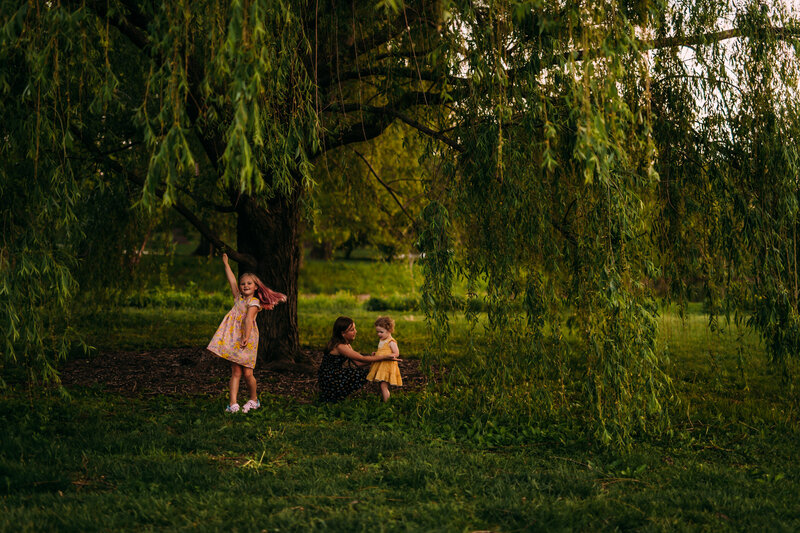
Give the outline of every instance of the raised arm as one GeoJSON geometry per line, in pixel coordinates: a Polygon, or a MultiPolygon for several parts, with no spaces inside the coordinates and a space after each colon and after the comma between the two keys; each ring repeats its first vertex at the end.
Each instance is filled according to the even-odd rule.
{"type": "Polygon", "coordinates": [[[238,282],[230,267],[227,254],[223,253],[222,256],[222,260],[224,265],[225,271],[226,276],[230,286],[234,299],[238,298],[239,296],[238,282]]]}

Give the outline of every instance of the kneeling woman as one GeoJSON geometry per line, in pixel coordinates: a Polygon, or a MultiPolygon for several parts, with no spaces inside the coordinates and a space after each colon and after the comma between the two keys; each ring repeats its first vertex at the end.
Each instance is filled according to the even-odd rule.
{"type": "Polygon", "coordinates": [[[363,387],[366,383],[366,377],[369,365],[374,362],[388,360],[400,361],[392,355],[380,356],[365,356],[352,349],[351,344],[357,333],[354,321],[350,318],[341,316],[334,323],[331,338],[328,343],[318,373],[318,383],[320,391],[320,400],[324,402],[337,402],[363,387]]]}

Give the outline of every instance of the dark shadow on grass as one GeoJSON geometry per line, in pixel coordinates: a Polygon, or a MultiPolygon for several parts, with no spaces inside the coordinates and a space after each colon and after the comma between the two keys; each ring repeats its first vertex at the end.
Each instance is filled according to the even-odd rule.
{"type": "MultiPolygon", "coordinates": [[[[65,386],[92,387],[102,386],[108,391],[130,396],[153,396],[160,395],[175,396],[198,395],[223,396],[227,394],[230,369],[229,363],[201,347],[163,349],[144,351],[126,351],[104,352],[90,359],[74,359],[65,363],[60,370],[62,382],[65,386]]],[[[257,365],[254,371],[259,391],[292,398],[301,403],[312,403],[317,392],[316,370],[322,358],[322,352],[306,349],[304,353],[307,364],[297,368],[287,367],[274,368],[269,365],[257,365]]],[[[402,388],[395,388],[392,394],[423,389],[431,380],[421,369],[419,361],[409,359],[399,363],[405,384],[402,388]]],[[[364,393],[377,393],[377,386],[368,383],[364,393]]],[[[436,371],[432,380],[436,383],[441,373],[436,371]]],[[[242,396],[246,388],[242,382],[240,387],[242,396]]]]}

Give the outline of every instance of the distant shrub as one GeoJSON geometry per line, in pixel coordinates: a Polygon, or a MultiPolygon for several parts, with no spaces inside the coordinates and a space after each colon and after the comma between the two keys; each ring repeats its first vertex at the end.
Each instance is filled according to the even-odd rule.
{"type": "Polygon", "coordinates": [[[324,294],[315,294],[301,297],[305,303],[304,308],[311,311],[337,311],[346,308],[351,308],[358,305],[358,299],[348,291],[339,291],[332,295],[324,294]]]}
{"type": "Polygon", "coordinates": [[[487,312],[487,306],[483,298],[474,297],[469,299],[465,298],[461,298],[459,304],[459,309],[467,310],[474,313],[483,312],[487,312]]]}
{"type": "MultiPolygon", "coordinates": [[[[385,297],[373,297],[367,300],[364,304],[364,308],[368,311],[417,311],[421,310],[421,303],[419,297],[412,297],[396,295],[385,297]]],[[[472,312],[486,312],[487,308],[485,301],[481,298],[468,298],[461,296],[454,296],[449,311],[461,311],[468,310],[472,312]]]]}
{"type": "Polygon", "coordinates": [[[364,304],[364,308],[368,311],[416,311],[420,309],[419,299],[415,297],[391,296],[383,298],[375,297],[369,298],[364,304]]]}
{"type": "Polygon", "coordinates": [[[184,291],[157,289],[151,289],[121,297],[119,304],[123,306],[140,308],[161,307],[176,309],[214,309],[228,307],[233,304],[231,295],[220,293],[205,293],[193,291],[184,291]]]}

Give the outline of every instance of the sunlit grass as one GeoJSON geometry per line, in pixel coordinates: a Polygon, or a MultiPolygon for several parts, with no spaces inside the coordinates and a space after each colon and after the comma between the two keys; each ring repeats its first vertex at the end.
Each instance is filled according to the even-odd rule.
{"type": "MultiPolygon", "coordinates": [[[[674,390],[665,407],[670,411],[671,429],[657,436],[640,435],[630,450],[605,449],[594,441],[585,412],[568,402],[583,387],[580,350],[573,351],[562,416],[539,416],[549,410],[535,402],[546,383],[521,374],[499,384],[481,382],[477,367],[502,363],[487,359],[489,339],[484,336],[485,313],[473,328],[460,313],[452,315],[450,340],[434,345],[419,312],[366,310],[364,286],[376,283],[368,262],[354,262],[332,277],[332,286],[299,295],[298,306],[301,344],[321,350],[337,315],[350,315],[359,326],[355,349],[368,353],[376,347],[372,323],[378,314],[390,314],[397,322],[396,334],[403,356],[448,367],[453,383],[416,393],[398,392],[387,406],[370,396],[331,406],[307,405],[272,395],[262,386],[262,410],[237,417],[223,415],[224,396],[128,398],[105,392],[101,385],[70,388],[71,400],[22,388],[4,391],[0,397],[0,530],[288,530],[292,531],[431,530],[451,531],[606,530],[800,530],[797,496],[800,487],[798,393],[766,360],[762,344],[751,331],[720,321],[713,332],[700,305],[692,305],[683,320],[671,308],[661,312],[657,345],[674,390]]],[[[205,346],[227,308],[145,307],[83,312],[77,324],[99,356],[107,350],[144,350],[205,346]]],[[[383,264],[379,277],[398,269],[383,290],[396,291],[394,284],[407,265],[383,264]]],[[[200,290],[199,284],[183,288],[170,270],[171,291],[200,290]]],[[[313,275],[322,280],[330,263],[319,262],[313,275]]],[[[565,342],[576,345],[571,332],[564,330],[565,342]]]]}

